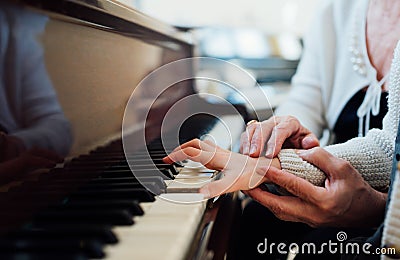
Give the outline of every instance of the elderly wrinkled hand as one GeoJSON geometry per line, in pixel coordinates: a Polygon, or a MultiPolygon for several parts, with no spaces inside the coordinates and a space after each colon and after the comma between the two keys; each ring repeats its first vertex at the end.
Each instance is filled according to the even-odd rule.
{"type": "Polygon", "coordinates": [[[265,156],[271,158],[276,157],[282,148],[288,148],[309,149],[319,145],[319,141],[314,134],[300,124],[300,123],[295,117],[289,116],[275,116],[263,122],[254,122],[247,125],[246,131],[242,133],[240,141],[240,152],[251,157],[257,157],[261,156],[265,148],[265,156]]]}
{"type": "Polygon", "coordinates": [[[327,176],[324,187],[318,187],[313,185],[307,181],[284,171],[275,169],[271,167],[266,176],[270,181],[280,186],[292,194],[294,196],[278,196],[267,191],[260,187],[244,192],[269,209],[279,218],[284,220],[305,223],[313,227],[326,226],[361,227],[372,227],[377,225],[382,221],[386,202],[386,194],[374,190],[348,162],[333,156],[320,147],[298,153],[302,158],[324,171],[327,176]]]}
{"type": "Polygon", "coordinates": [[[166,157],[163,160],[167,163],[171,163],[188,159],[201,163],[208,168],[221,171],[223,175],[221,179],[208,183],[199,190],[208,198],[214,197],[222,194],[239,190],[248,190],[258,186],[262,183],[267,181],[265,174],[272,165],[279,167],[277,159],[272,160],[264,157],[256,158],[252,158],[248,156],[232,152],[221,148],[209,141],[202,141],[198,139],[194,139],[178,147],[166,157]]]}

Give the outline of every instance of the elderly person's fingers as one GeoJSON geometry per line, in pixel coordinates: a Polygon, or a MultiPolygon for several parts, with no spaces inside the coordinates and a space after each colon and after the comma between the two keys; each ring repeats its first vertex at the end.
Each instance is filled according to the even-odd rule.
{"type": "Polygon", "coordinates": [[[277,156],[281,149],[286,146],[292,148],[301,148],[308,149],[319,145],[319,142],[315,135],[308,130],[307,128],[303,127],[297,119],[291,116],[283,117],[278,119],[276,124],[272,131],[271,135],[267,143],[267,149],[265,154],[268,158],[272,158],[277,156]]]}
{"type": "Polygon", "coordinates": [[[251,142],[253,135],[257,128],[257,125],[261,123],[254,121],[253,122],[249,122],[244,133],[242,133],[241,138],[241,147],[240,152],[245,155],[249,155],[250,154],[250,150],[251,142]]]}
{"type": "Polygon", "coordinates": [[[329,179],[339,179],[343,177],[349,177],[342,175],[350,173],[355,173],[356,171],[352,165],[348,162],[334,156],[321,147],[317,147],[309,150],[298,151],[299,156],[304,160],[305,160],[319,168],[326,174],[329,179]]]}
{"type": "Polygon", "coordinates": [[[288,196],[280,196],[273,194],[259,187],[254,189],[246,191],[246,194],[253,198],[253,199],[261,204],[267,208],[276,216],[280,219],[287,221],[298,222],[303,222],[312,225],[312,224],[305,220],[307,219],[305,214],[311,214],[305,208],[304,202],[300,199],[296,197],[288,196]]]}
{"type": "Polygon", "coordinates": [[[292,194],[304,200],[309,202],[316,203],[315,198],[319,198],[324,189],[320,187],[315,186],[306,180],[287,172],[283,170],[278,169],[274,167],[270,167],[266,174],[266,178],[271,182],[279,186],[287,191],[292,194]]]}
{"type": "Polygon", "coordinates": [[[261,123],[257,124],[256,123],[255,129],[252,136],[251,137],[250,143],[249,154],[251,157],[260,157],[264,149],[266,141],[267,140],[269,139],[272,131],[274,122],[270,121],[272,120],[268,120],[261,123]]]}
{"type": "Polygon", "coordinates": [[[240,152],[244,154],[249,155],[252,157],[259,157],[263,151],[265,146],[266,141],[269,139],[273,128],[277,124],[276,117],[274,117],[262,122],[254,122],[250,124],[246,127],[246,131],[242,134],[241,139],[241,148],[240,152]]]}
{"type": "Polygon", "coordinates": [[[320,147],[299,154],[305,159],[314,165],[319,167],[326,173],[327,177],[324,187],[318,187],[301,178],[291,174],[271,167],[266,174],[267,180],[281,187],[292,194],[294,196],[278,196],[256,189],[247,192],[248,194],[268,208],[281,219],[295,221],[300,221],[308,224],[313,227],[322,226],[367,227],[371,227],[375,226],[381,222],[384,213],[386,202],[386,195],[375,190],[364,180],[354,167],[347,162],[339,158],[336,158],[320,147]],[[300,207],[303,211],[299,211],[300,207]]]}
{"type": "Polygon", "coordinates": [[[243,154],[244,154],[244,150],[245,146],[248,146],[249,145],[248,140],[247,134],[246,131],[242,133],[240,137],[240,143],[239,152],[243,154]]]}
{"type": "Polygon", "coordinates": [[[304,149],[311,149],[311,148],[319,146],[320,144],[318,139],[313,133],[309,133],[304,136],[301,141],[301,147],[304,149]]]}
{"type": "Polygon", "coordinates": [[[281,149],[285,147],[290,148],[300,148],[307,149],[320,145],[317,137],[306,128],[302,126],[296,118],[291,116],[275,116],[263,122],[252,122],[246,127],[246,131],[241,136],[240,152],[246,155],[250,155],[252,157],[260,157],[265,147],[266,149],[265,157],[272,158],[277,156],[281,149]]]}

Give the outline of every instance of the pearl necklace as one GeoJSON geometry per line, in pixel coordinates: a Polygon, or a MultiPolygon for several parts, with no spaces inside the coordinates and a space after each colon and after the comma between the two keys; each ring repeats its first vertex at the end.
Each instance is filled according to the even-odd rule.
{"type": "Polygon", "coordinates": [[[360,50],[360,43],[359,34],[357,33],[360,27],[360,12],[358,12],[354,17],[354,21],[352,33],[350,37],[349,49],[350,55],[350,62],[351,60],[353,70],[363,76],[366,76],[367,72],[366,68],[365,59],[363,54],[360,50]]]}

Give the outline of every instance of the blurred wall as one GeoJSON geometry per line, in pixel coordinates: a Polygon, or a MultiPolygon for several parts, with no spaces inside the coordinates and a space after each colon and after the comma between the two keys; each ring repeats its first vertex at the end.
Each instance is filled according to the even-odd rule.
{"type": "Polygon", "coordinates": [[[240,27],[250,27],[257,28],[267,33],[275,34],[283,32],[288,33],[293,33],[301,37],[307,28],[316,6],[321,0],[238,0],[234,1],[230,0],[203,0],[201,1],[189,0],[121,0],[119,1],[134,7],[149,15],[175,25],[192,26],[217,25],[240,27]]]}

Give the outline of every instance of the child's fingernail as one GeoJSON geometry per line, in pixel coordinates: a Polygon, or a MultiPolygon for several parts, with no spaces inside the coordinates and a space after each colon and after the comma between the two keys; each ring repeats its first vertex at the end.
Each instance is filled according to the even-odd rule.
{"type": "Polygon", "coordinates": [[[267,148],[265,155],[267,158],[271,158],[273,153],[273,152],[272,148],[267,148]]]}
{"type": "Polygon", "coordinates": [[[250,154],[254,154],[256,152],[257,148],[257,146],[256,145],[252,145],[250,150],[250,154]]]}

